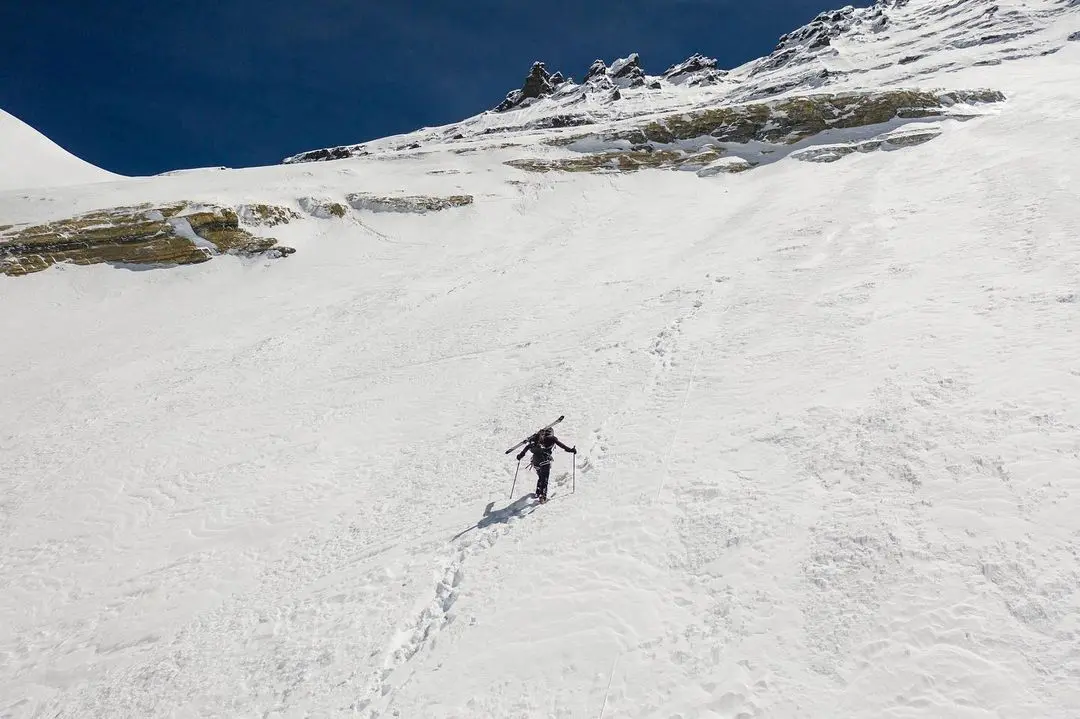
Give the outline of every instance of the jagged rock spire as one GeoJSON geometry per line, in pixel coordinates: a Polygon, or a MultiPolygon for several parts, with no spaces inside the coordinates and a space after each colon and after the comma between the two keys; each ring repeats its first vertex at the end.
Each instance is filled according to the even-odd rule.
{"type": "Polygon", "coordinates": [[[534,62],[522,88],[522,92],[523,98],[536,98],[550,93],[555,89],[551,82],[551,76],[546,69],[543,62],[534,62]]]}
{"type": "Polygon", "coordinates": [[[504,101],[495,108],[495,112],[503,112],[520,107],[531,100],[552,94],[558,86],[566,81],[560,72],[553,75],[548,73],[544,63],[538,61],[533,63],[529,73],[524,82],[522,88],[508,93],[504,101]]]}
{"type": "Polygon", "coordinates": [[[601,76],[606,76],[608,69],[604,61],[597,59],[592,64],[586,74],[584,80],[586,82],[601,76]]]}
{"type": "Polygon", "coordinates": [[[609,76],[618,84],[625,87],[639,87],[645,85],[645,72],[641,66],[639,53],[634,52],[627,57],[614,61],[608,71],[609,76]]]}

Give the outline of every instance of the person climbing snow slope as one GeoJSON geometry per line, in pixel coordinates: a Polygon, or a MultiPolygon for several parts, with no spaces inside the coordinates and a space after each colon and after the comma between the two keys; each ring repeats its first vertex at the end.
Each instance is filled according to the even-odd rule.
{"type": "Polygon", "coordinates": [[[535,494],[541,503],[546,502],[549,476],[553,457],[553,449],[556,445],[569,453],[576,455],[576,447],[569,447],[557,439],[552,428],[548,427],[542,430],[532,437],[526,446],[516,457],[520,461],[528,451],[532,453],[531,464],[536,470],[538,479],[535,494]]]}

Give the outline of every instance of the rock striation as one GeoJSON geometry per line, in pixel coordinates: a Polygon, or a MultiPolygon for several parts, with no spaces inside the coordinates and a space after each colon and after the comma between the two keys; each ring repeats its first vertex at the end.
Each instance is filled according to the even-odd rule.
{"type": "MultiPolygon", "coordinates": [[[[202,263],[222,254],[281,257],[294,253],[292,248],[278,246],[276,239],[256,236],[241,227],[240,215],[233,209],[207,205],[176,203],[162,206],[146,205],[99,210],[70,218],[33,226],[10,226],[0,231],[0,274],[18,276],[40,271],[58,263],[127,265],[151,267],[202,263]]],[[[245,215],[249,217],[272,217],[275,222],[288,221],[290,210],[264,205],[246,206],[245,215]]]]}
{"type": "Polygon", "coordinates": [[[741,172],[788,155],[809,162],[831,162],[852,153],[899,149],[925,143],[939,136],[940,129],[927,127],[904,128],[927,120],[968,119],[978,105],[1005,101],[1004,95],[992,89],[949,91],[900,90],[811,95],[678,113],[641,123],[628,122],[607,132],[563,137],[547,144],[580,153],[571,157],[518,158],[506,162],[511,166],[528,171],[604,172],[649,169],[711,169],[702,176],[724,172],[741,172]],[[844,142],[828,141],[837,131],[860,134],[844,142]],[[740,163],[733,160],[741,154],[740,163]]]}
{"type": "Polygon", "coordinates": [[[470,195],[432,196],[382,196],[366,193],[353,193],[346,196],[347,201],[352,208],[359,211],[422,214],[466,206],[472,204],[474,198],[470,195]]]}

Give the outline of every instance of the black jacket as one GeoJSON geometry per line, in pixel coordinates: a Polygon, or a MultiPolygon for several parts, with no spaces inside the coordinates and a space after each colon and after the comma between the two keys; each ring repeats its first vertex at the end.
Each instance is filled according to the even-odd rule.
{"type": "Polygon", "coordinates": [[[542,439],[538,438],[533,438],[517,456],[519,461],[524,457],[527,452],[532,452],[531,464],[537,467],[550,464],[553,459],[553,448],[557,445],[565,451],[576,454],[576,449],[567,446],[552,435],[542,439]]]}

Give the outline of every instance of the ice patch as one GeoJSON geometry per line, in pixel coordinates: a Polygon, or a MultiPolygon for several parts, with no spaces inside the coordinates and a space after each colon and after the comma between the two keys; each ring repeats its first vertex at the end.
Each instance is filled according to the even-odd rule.
{"type": "Polygon", "coordinates": [[[197,247],[210,250],[215,253],[219,251],[217,246],[213,243],[197,235],[186,218],[182,217],[173,217],[168,219],[168,223],[176,234],[181,237],[190,240],[197,247]]]}

